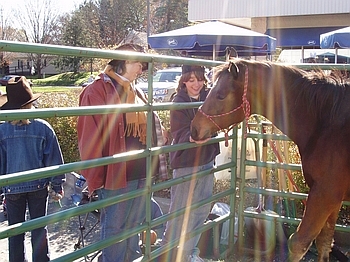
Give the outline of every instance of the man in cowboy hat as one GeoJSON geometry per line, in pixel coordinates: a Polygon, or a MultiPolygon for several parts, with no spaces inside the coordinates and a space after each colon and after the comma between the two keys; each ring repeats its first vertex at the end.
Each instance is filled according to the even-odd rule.
{"type": "MultiPolygon", "coordinates": [[[[8,174],[56,165],[63,164],[63,159],[60,147],[54,131],[47,121],[40,119],[23,119],[19,120],[7,121],[0,125],[0,175],[8,174]]],[[[26,206],[28,205],[30,217],[32,219],[47,215],[48,187],[50,186],[56,192],[58,197],[63,196],[63,189],[62,185],[65,181],[65,174],[44,179],[28,181],[6,186],[3,188],[5,195],[7,210],[8,224],[11,225],[18,223],[24,222],[26,217],[26,206]]],[[[6,94],[0,97],[0,104],[5,101],[0,110],[31,109],[34,101],[38,99],[41,94],[33,94],[29,84],[26,78],[23,76],[11,78],[6,86],[6,94]]],[[[31,231],[31,240],[33,249],[32,258],[33,262],[41,262],[50,260],[48,246],[47,227],[40,227],[31,231]]],[[[28,261],[25,250],[24,241],[25,234],[23,233],[9,238],[9,262],[15,262],[28,261]]]]}

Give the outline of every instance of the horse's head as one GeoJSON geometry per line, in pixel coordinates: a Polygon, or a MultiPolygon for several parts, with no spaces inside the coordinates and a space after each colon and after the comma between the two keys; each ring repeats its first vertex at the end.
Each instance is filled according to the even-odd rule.
{"type": "Polygon", "coordinates": [[[246,98],[246,87],[247,81],[246,76],[247,68],[243,63],[231,61],[231,63],[216,67],[216,70],[214,86],[208,95],[204,103],[200,108],[192,122],[191,129],[191,137],[196,141],[204,140],[212,136],[213,133],[229,127],[233,124],[243,121],[249,108],[249,104],[246,98]]]}

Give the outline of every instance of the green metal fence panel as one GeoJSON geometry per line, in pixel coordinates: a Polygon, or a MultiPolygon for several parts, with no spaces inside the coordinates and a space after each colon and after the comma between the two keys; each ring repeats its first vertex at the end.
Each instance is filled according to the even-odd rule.
{"type": "MultiPolygon", "coordinates": [[[[193,204],[195,208],[207,203],[211,203],[223,197],[229,196],[230,214],[219,218],[205,225],[200,229],[190,233],[187,237],[191,237],[230,219],[229,236],[229,241],[227,249],[222,255],[226,255],[233,251],[234,241],[234,235],[238,233],[239,245],[243,244],[243,227],[244,217],[248,217],[298,224],[301,219],[263,215],[245,211],[243,207],[245,193],[253,193],[284,197],[291,197],[297,199],[305,199],[307,194],[281,192],[277,190],[250,188],[245,186],[245,166],[253,166],[297,171],[301,169],[300,165],[246,160],[246,139],[242,139],[241,152],[241,162],[236,163],[237,155],[237,128],[235,128],[230,138],[232,142],[231,162],[223,164],[217,167],[216,171],[231,169],[231,180],[229,189],[214,195],[209,199],[193,204]],[[234,229],[236,210],[238,218],[238,232],[234,229]],[[240,168],[240,175],[236,174],[238,164],[240,168]]],[[[149,63],[148,83],[153,81],[152,71],[156,62],[180,64],[200,64],[206,66],[216,66],[222,64],[222,62],[180,57],[145,54],[139,54],[133,57],[120,51],[29,43],[5,41],[0,41],[0,52],[13,52],[47,54],[55,55],[89,57],[111,59],[133,59],[149,63]]],[[[187,143],[176,145],[159,147],[151,147],[150,134],[152,124],[148,130],[147,149],[135,151],[87,161],[82,161],[0,176],[0,186],[41,178],[48,177],[92,167],[107,165],[113,163],[146,157],[149,165],[151,158],[159,154],[200,146],[193,143],[187,143]]],[[[192,173],[180,179],[173,179],[152,185],[152,177],[147,173],[146,188],[106,200],[94,202],[81,206],[70,208],[47,216],[11,226],[0,228],[0,239],[7,238],[11,236],[87,213],[103,207],[142,195],[146,195],[150,198],[153,192],[193,179],[192,173]]],[[[202,103],[152,103],[152,87],[150,83],[148,92],[149,96],[148,104],[143,106],[129,105],[101,106],[69,108],[57,108],[30,110],[14,110],[0,111],[0,121],[37,117],[41,118],[118,113],[141,111],[147,112],[199,107],[202,103]]],[[[72,261],[90,254],[121,240],[145,230],[149,232],[152,227],[163,223],[175,216],[183,214],[186,210],[180,210],[173,214],[167,214],[152,221],[150,216],[151,206],[148,202],[146,208],[146,221],[143,225],[133,228],[104,241],[97,241],[71,253],[52,260],[55,261],[72,261]]],[[[176,246],[178,242],[172,242],[168,245],[151,252],[149,234],[146,238],[146,248],[143,261],[150,261],[157,256],[176,246]]],[[[298,68],[311,69],[317,67],[324,70],[335,69],[350,70],[350,65],[304,64],[298,64],[298,68]]],[[[248,134],[249,139],[268,139],[290,141],[286,136],[270,134],[248,134]]],[[[214,170],[197,173],[198,178],[209,174],[214,170]]],[[[337,229],[350,233],[349,227],[337,226],[337,229]]],[[[212,143],[220,142],[225,139],[218,137],[207,142],[212,143]]],[[[246,123],[242,123],[244,129],[246,123]]]]}

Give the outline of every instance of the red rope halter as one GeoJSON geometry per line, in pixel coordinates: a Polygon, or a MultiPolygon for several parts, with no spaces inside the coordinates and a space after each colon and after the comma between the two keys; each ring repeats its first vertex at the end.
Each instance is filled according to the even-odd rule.
{"type": "MultiPolygon", "coordinates": [[[[225,146],[228,147],[228,132],[234,128],[238,123],[231,125],[229,128],[225,129],[220,127],[213,119],[214,118],[225,116],[235,112],[242,108],[244,112],[246,121],[249,119],[250,113],[250,104],[248,100],[247,99],[248,77],[248,67],[246,67],[245,74],[244,90],[242,98],[242,102],[241,105],[228,112],[216,115],[209,115],[205,113],[202,109],[202,105],[200,108],[199,106],[198,112],[199,112],[212,122],[218,129],[218,131],[219,131],[223,130],[225,135],[225,146]]],[[[245,130],[245,139],[246,137],[246,132],[245,130]]]]}

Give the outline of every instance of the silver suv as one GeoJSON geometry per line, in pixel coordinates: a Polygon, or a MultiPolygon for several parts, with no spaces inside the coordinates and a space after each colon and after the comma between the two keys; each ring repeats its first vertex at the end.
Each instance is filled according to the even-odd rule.
{"type": "MultiPolygon", "coordinates": [[[[172,68],[159,70],[154,74],[153,79],[153,97],[154,101],[159,102],[167,102],[171,101],[173,95],[176,91],[177,85],[178,85],[178,81],[182,73],[181,67],[175,67],[177,68],[172,68]]],[[[136,85],[140,88],[147,94],[148,90],[148,82],[141,82],[136,85]]]]}

